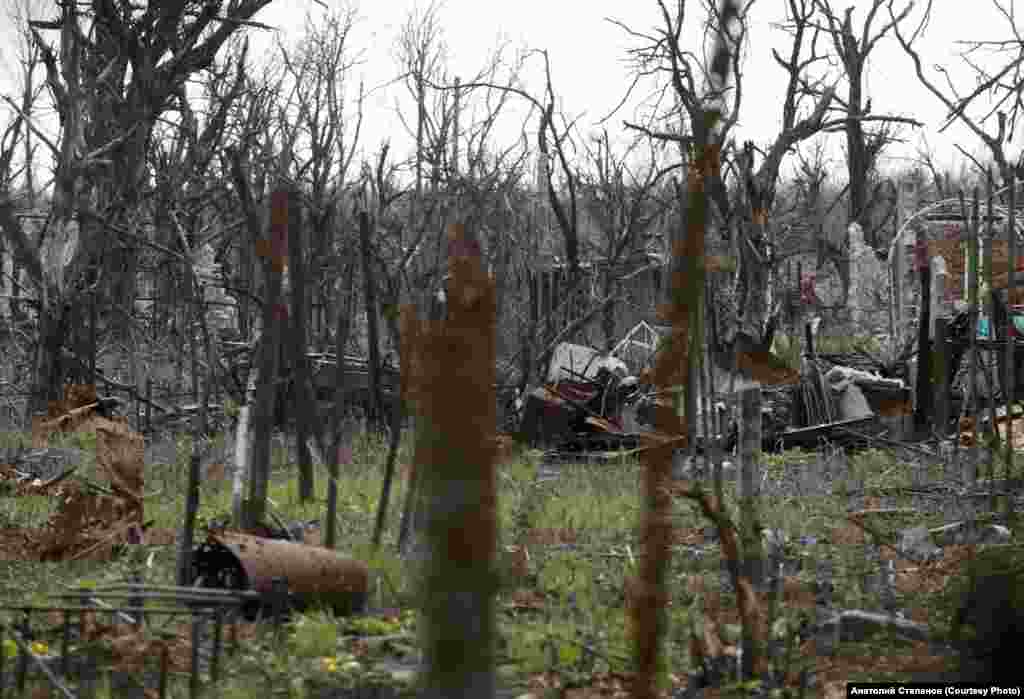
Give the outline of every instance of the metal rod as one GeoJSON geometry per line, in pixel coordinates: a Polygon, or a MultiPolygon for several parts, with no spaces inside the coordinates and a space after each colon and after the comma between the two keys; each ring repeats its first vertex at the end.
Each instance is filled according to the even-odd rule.
{"type": "Polygon", "coordinates": [[[215,684],[219,681],[219,661],[222,643],[223,611],[219,606],[214,613],[214,627],[213,648],[210,671],[211,682],[215,684]]]}
{"type": "MultiPolygon", "coordinates": [[[[12,635],[18,647],[18,663],[16,673],[16,685],[19,696],[23,696],[25,691],[28,657],[28,649],[25,643],[18,643],[18,631],[16,628],[12,630],[12,635]]],[[[22,622],[22,632],[26,638],[30,636],[30,630],[28,621],[30,613],[26,612],[25,617],[22,622]]]]}
{"type": "Polygon", "coordinates": [[[1016,374],[1015,359],[1016,329],[1013,317],[1014,300],[1016,289],[1017,239],[1015,215],[1016,195],[1016,172],[1010,176],[1009,197],[1009,205],[1007,219],[1008,260],[1007,299],[1007,340],[1005,350],[1005,368],[1004,387],[1007,425],[1006,434],[1006,479],[1012,478],[1014,461],[1014,449],[1012,408],[1016,395],[1016,374]]]}
{"type": "MultiPolygon", "coordinates": [[[[22,611],[26,609],[35,612],[79,612],[96,611],[95,606],[64,606],[20,608],[0,607],[0,609],[11,610],[13,609],[22,611]]],[[[185,613],[181,607],[170,607],[168,608],[155,608],[146,610],[146,614],[179,615],[185,613]]],[[[201,608],[192,610],[192,614],[212,616],[216,605],[210,604],[195,603],[198,605],[205,606],[209,606],[211,610],[205,610],[201,608]]],[[[126,614],[131,621],[126,623],[130,623],[134,624],[134,619],[126,614]]],[[[116,608],[113,608],[114,611],[120,611],[116,608]]]]}
{"type": "MultiPolygon", "coordinates": [[[[6,683],[4,674],[5,672],[5,652],[3,648],[0,648],[0,699],[4,699],[6,683]]],[[[6,637],[8,632],[8,627],[4,624],[0,622],[0,640],[6,637]]]]}
{"type": "Polygon", "coordinates": [[[24,694],[27,672],[27,663],[30,658],[54,688],[61,692],[68,699],[76,699],[75,695],[53,672],[44,661],[31,650],[31,632],[28,619],[23,622],[24,628],[21,632],[15,631],[12,636],[19,649],[18,688],[19,693],[24,694]]]}
{"type": "MultiPolygon", "coordinates": [[[[969,413],[976,421],[978,412],[977,379],[979,360],[977,348],[978,322],[978,263],[979,205],[977,188],[974,189],[969,227],[970,235],[968,242],[968,285],[970,341],[971,345],[969,366],[970,370],[969,384],[970,388],[969,413]]],[[[979,456],[978,440],[975,439],[974,446],[970,449],[968,458],[970,475],[968,479],[972,484],[976,479],[979,456]]]]}
{"type": "Polygon", "coordinates": [[[70,631],[70,614],[65,610],[61,612],[62,616],[61,647],[61,675],[66,677],[68,662],[68,651],[70,631]]]}
{"type": "Polygon", "coordinates": [[[169,650],[166,640],[161,646],[160,669],[158,684],[158,693],[159,699],[166,699],[167,681],[169,669],[169,650]]]}
{"type": "Polygon", "coordinates": [[[193,619],[191,627],[191,652],[190,675],[190,699],[197,699],[200,690],[199,679],[199,667],[200,659],[199,655],[200,635],[200,622],[198,617],[193,619]]]}
{"type": "MultiPolygon", "coordinates": [[[[985,305],[988,322],[986,338],[996,339],[993,273],[994,239],[993,210],[993,184],[991,167],[987,171],[986,190],[987,198],[985,232],[985,251],[984,256],[983,279],[987,292],[986,297],[982,300],[985,305]]],[[[990,418],[991,438],[997,446],[999,442],[999,434],[996,422],[995,391],[995,384],[992,374],[991,365],[987,363],[985,375],[988,386],[987,406],[990,418]]],[[[986,450],[986,457],[989,478],[994,480],[994,471],[998,447],[986,450]]]]}

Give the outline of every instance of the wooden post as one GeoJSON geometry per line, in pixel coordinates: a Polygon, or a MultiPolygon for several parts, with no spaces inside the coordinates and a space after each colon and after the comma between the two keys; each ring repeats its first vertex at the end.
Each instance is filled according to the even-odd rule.
{"type": "Polygon", "coordinates": [[[522,344],[522,355],[520,389],[525,394],[535,372],[533,353],[534,344],[540,332],[540,327],[542,295],[539,280],[539,272],[528,268],[526,275],[529,288],[529,319],[526,331],[523,335],[522,344]]]}
{"type": "MultiPolygon", "coordinates": [[[[986,294],[982,301],[985,305],[988,327],[986,336],[989,341],[996,340],[995,324],[993,275],[994,231],[993,221],[994,211],[994,186],[990,167],[987,172],[986,191],[987,199],[982,278],[985,284],[986,294]]],[[[985,373],[988,394],[986,398],[989,420],[983,434],[987,437],[994,438],[998,444],[998,432],[995,408],[995,383],[991,369],[987,367],[985,373]]],[[[994,449],[986,449],[985,456],[988,467],[988,475],[990,479],[994,478],[995,454],[994,449]]]]}
{"type": "Polygon", "coordinates": [[[380,355],[377,295],[370,250],[371,242],[370,220],[367,212],[359,212],[359,230],[364,291],[365,312],[367,317],[369,378],[371,385],[371,407],[373,424],[378,427],[382,425],[383,404],[380,380],[380,355]]]}
{"type": "Polygon", "coordinates": [[[827,386],[823,376],[818,369],[812,322],[805,322],[805,339],[807,347],[807,353],[812,373],[816,379],[816,387],[820,393],[821,405],[821,419],[827,423],[833,421],[830,399],[827,386]]]}
{"type": "MultiPolygon", "coordinates": [[[[1006,398],[1006,418],[1007,422],[1006,439],[1006,479],[1011,478],[1013,474],[1014,452],[1012,409],[1016,392],[1015,347],[1017,334],[1013,319],[1013,304],[1016,288],[1017,242],[1015,217],[1016,195],[1016,173],[1010,176],[1009,207],[1007,225],[1008,251],[1007,309],[1007,330],[1006,334],[1004,391],[1006,398]]],[[[1008,506],[1012,507],[1012,500],[1008,499],[1008,506]]]]}
{"type": "Polygon", "coordinates": [[[422,480],[427,557],[421,562],[423,619],[421,626],[424,666],[422,695],[426,699],[466,699],[495,696],[494,641],[496,626],[493,577],[497,531],[495,448],[495,286],[483,267],[478,240],[460,224],[452,224],[448,233],[448,266],[452,276],[445,320],[408,322],[402,333],[403,337],[418,325],[416,353],[409,385],[418,415],[414,468],[422,480]],[[451,394],[451,380],[456,374],[464,378],[457,396],[451,394]]]}
{"type": "Polygon", "coordinates": [[[950,414],[950,391],[949,376],[950,350],[948,342],[948,318],[938,317],[935,323],[936,328],[933,349],[936,379],[934,383],[936,392],[935,399],[935,423],[937,435],[940,439],[945,438],[948,430],[950,414]]]}
{"type": "Polygon", "coordinates": [[[298,469],[298,494],[300,502],[310,502],[314,497],[315,478],[309,441],[314,434],[319,438],[322,434],[320,427],[312,429],[316,414],[316,400],[312,387],[307,350],[307,324],[306,267],[304,257],[307,247],[305,224],[302,214],[302,205],[298,190],[294,189],[289,192],[289,219],[288,254],[291,282],[291,304],[290,325],[293,380],[292,387],[292,416],[296,422],[296,438],[298,469]]]}
{"type": "Polygon", "coordinates": [[[95,288],[90,295],[90,336],[89,359],[89,373],[90,381],[94,386],[96,383],[96,361],[97,355],[96,332],[96,293],[95,288]]]}
{"type": "Polygon", "coordinates": [[[546,286],[545,296],[546,302],[545,308],[546,330],[546,339],[552,337],[556,325],[554,315],[557,305],[556,301],[555,272],[553,268],[544,270],[544,282],[546,286]]]}
{"type": "MultiPolygon", "coordinates": [[[[979,201],[977,188],[975,188],[973,195],[968,244],[968,277],[970,361],[970,389],[969,408],[970,414],[977,422],[979,405],[978,396],[977,376],[979,365],[977,342],[979,310],[978,300],[979,254],[978,248],[979,224],[979,201]]],[[[977,476],[977,469],[980,453],[980,447],[977,437],[968,457],[969,476],[967,480],[973,483],[977,476]]],[[[978,432],[976,424],[975,435],[978,432]]]]}
{"type": "Polygon", "coordinates": [[[893,357],[900,350],[901,344],[900,340],[903,334],[903,269],[905,262],[906,248],[901,238],[897,238],[893,249],[891,265],[893,306],[893,319],[892,348],[893,357]]]}
{"type": "Polygon", "coordinates": [[[930,330],[931,322],[931,271],[927,251],[927,237],[923,226],[919,225],[916,229],[916,240],[915,263],[918,267],[921,292],[919,315],[918,361],[915,389],[914,428],[918,432],[927,428],[931,420],[931,402],[928,397],[931,372],[930,330]]]}
{"type": "Polygon", "coordinates": [[[799,350],[800,342],[800,333],[803,303],[803,271],[802,262],[798,260],[796,265],[797,275],[797,286],[799,295],[793,322],[793,339],[799,350]]]}
{"type": "Polygon", "coordinates": [[[739,398],[740,406],[739,457],[740,471],[737,483],[741,512],[742,534],[744,542],[744,553],[743,560],[752,583],[757,588],[761,586],[762,574],[761,565],[760,524],[757,512],[757,499],[759,494],[762,429],[761,407],[762,403],[761,387],[753,387],[741,390],[739,398]]]}

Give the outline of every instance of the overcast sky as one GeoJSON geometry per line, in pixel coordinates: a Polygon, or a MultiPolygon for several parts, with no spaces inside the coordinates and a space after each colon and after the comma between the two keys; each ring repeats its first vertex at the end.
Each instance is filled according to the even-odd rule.
{"type": "MultiPolygon", "coordinates": [[[[439,6],[451,74],[467,77],[477,71],[497,44],[505,41],[513,48],[533,48],[549,50],[556,91],[562,96],[562,109],[572,117],[581,116],[582,133],[586,133],[622,99],[632,79],[625,52],[637,43],[605,18],[612,17],[642,32],[657,24],[657,4],[652,0],[518,0],[509,3],[490,0],[447,0],[439,6]]],[[[955,124],[943,136],[936,132],[943,121],[944,109],[916,80],[911,63],[892,39],[886,38],[873,52],[866,86],[874,112],[916,117],[925,123],[925,129],[903,128],[906,145],[893,147],[883,165],[887,169],[913,156],[923,133],[943,164],[959,162],[954,143],[978,155],[986,151],[965,128],[955,124]]],[[[784,18],[785,0],[760,0],[755,4],[745,56],[744,97],[736,136],[763,144],[773,137],[780,121],[784,73],[771,59],[771,47],[785,49],[788,37],[772,25],[784,18]]],[[[956,57],[958,40],[1005,38],[1010,33],[989,0],[936,0],[936,11],[920,48],[925,65],[944,64],[963,89],[969,89],[972,78],[956,57]]],[[[368,87],[384,85],[399,73],[393,53],[398,32],[416,3],[411,0],[387,0],[357,4],[360,18],[353,36],[354,46],[364,51],[360,72],[368,87]]],[[[391,138],[393,151],[405,154],[409,143],[395,114],[396,104],[408,104],[403,86],[379,89],[367,104],[362,143],[367,151],[376,151],[382,139],[391,138]]],[[[299,37],[308,11],[315,17],[324,11],[320,5],[339,6],[338,0],[276,0],[256,18],[277,28],[286,43],[299,37]]],[[[859,27],[870,0],[832,0],[837,12],[854,5],[854,25],[859,27]]],[[[274,47],[270,32],[253,31],[254,55],[266,55],[274,47]]],[[[689,0],[693,47],[698,50],[700,11],[697,0],[689,0]]],[[[527,90],[540,95],[539,62],[533,61],[534,70],[527,73],[527,90]]],[[[628,106],[606,124],[611,132],[621,131],[621,120],[635,117],[628,106]]],[[[498,137],[509,142],[517,136],[518,123],[510,121],[498,137]]],[[[834,168],[842,170],[840,140],[833,138],[834,168]]],[[[10,82],[0,82],[0,90],[10,89],[10,82]]],[[[1009,152],[1015,157],[1019,146],[1013,145],[1009,152]]],[[[1011,6],[1016,0],[1001,0],[1011,6]]]]}

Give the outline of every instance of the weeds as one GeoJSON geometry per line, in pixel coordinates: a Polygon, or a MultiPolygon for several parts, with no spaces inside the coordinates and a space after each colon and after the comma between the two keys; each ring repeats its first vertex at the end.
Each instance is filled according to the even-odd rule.
{"type": "MultiPolygon", "coordinates": [[[[638,463],[563,465],[556,480],[537,484],[538,452],[522,451],[499,467],[502,588],[499,603],[502,676],[506,682],[537,690],[591,686],[613,687],[631,672],[631,640],[626,612],[628,579],[635,574],[641,550],[637,536],[640,507],[638,463]]],[[[762,526],[787,534],[777,553],[791,571],[784,579],[769,635],[775,676],[786,679],[784,696],[796,696],[802,670],[815,670],[827,678],[835,665],[849,677],[906,676],[908,660],[878,669],[867,663],[865,655],[911,658],[920,653],[896,638],[882,637],[861,645],[845,644],[843,651],[825,661],[806,652],[808,623],[813,619],[816,560],[832,558],[833,605],[872,605],[862,590],[866,545],[878,537],[891,540],[905,520],[876,524],[870,532],[847,519],[850,509],[877,507],[886,493],[886,506],[905,505],[913,466],[886,453],[869,451],[847,458],[795,451],[764,457],[762,526]],[[829,492],[817,474],[830,470],[840,486],[829,492]],[[800,490],[799,483],[812,480],[814,487],[800,490]]],[[[362,618],[340,619],[316,609],[295,617],[281,644],[258,635],[248,639],[225,665],[225,679],[218,696],[319,696],[317,692],[378,682],[407,686],[418,662],[414,578],[394,549],[400,511],[392,509],[382,547],[374,553],[369,545],[386,444],[380,436],[359,435],[353,440],[351,461],[342,467],[337,518],[340,549],[367,562],[372,572],[370,609],[385,610],[362,618]]],[[[713,621],[725,646],[735,645],[741,629],[730,585],[723,580],[721,554],[707,523],[689,502],[679,498],[674,506],[676,540],[673,551],[665,675],[682,684],[703,672],[691,653],[692,638],[713,621]]],[[[0,598],[25,603],[25,589],[36,590],[31,602],[74,585],[119,582],[142,566],[148,582],[159,584],[173,581],[174,547],[151,545],[103,565],[84,561],[54,566],[18,561],[0,566],[0,598]]],[[[183,509],[184,482],[191,444],[187,436],[173,442],[173,464],[151,466],[146,478],[146,515],[157,527],[176,532],[183,509]]],[[[322,519],[327,471],[319,470],[313,503],[300,504],[289,453],[279,441],[274,447],[270,505],[284,521],[322,519]]],[[[898,596],[899,606],[918,610],[949,630],[957,607],[939,586],[898,596]]],[[[0,528],[33,526],[46,519],[50,505],[43,499],[0,496],[0,528]]],[[[201,484],[201,516],[210,522],[230,511],[230,489],[210,480],[201,484]]],[[[208,446],[215,455],[232,437],[217,434],[208,446]]],[[[737,505],[733,487],[725,490],[725,509],[734,513],[737,505]]],[[[750,685],[733,683],[726,692],[737,695],[753,691],[750,685]]],[[[94,475],[95,463],[86,450],[81,471],[94,475]]],[[[402,443],[398,464],[408,464],[409,443],[402,443]]],[[[0,434],[0,444],[18,445],[18,436],[0,434]]],[[[89,446],[70,436],[60,444],[78,448],[89,446]]]]}

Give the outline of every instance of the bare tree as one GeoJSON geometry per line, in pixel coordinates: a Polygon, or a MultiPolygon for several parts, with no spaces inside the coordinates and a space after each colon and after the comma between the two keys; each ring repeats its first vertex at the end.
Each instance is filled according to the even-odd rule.
{"type": "MultiPolygon", "coordinates": [[[[294,378],[289,382],[297,436],[300,499],[309,500],[314,494],[314,474],[308,441],[310,431],[316,422],[315,398],[307,359],[308,322],[310,318],[307,296],[310,288],[328,289],[335,272],[322,262],[332,248],[333,228],[342,218],[340,204],[357,143],[362,120],[362,86],[355,104],[355,116],[346,109],[345,98],[350,76],[359,59],[349,46],[356,17],[354,9],[346,8],[322,18],[316,25],[308,16],[305,36],[292,51],[281,46],[281,56],[291,87],[288,101],[281,106],[280,124],[294,131],[288,138],[295,144],[292,150],[296,178],[308,188],[307,199],[311,214],[308,225],[292,228],[290,263],[292,272],[290,279],[293,307],[290,319],[292,341],[289,363],[294,378]],[[307,263],[319,262],[310,266],[310,279],[306,279],[307,263]]],[[[318,427],[311,432],[319,439],[323,433],[318,427]]]]}
{"type": "MultiPolygon", "coordinates": [[[[454,85],[442,86],[449,90],[459,90],[468,93],[479,90],[517,96],[525,100],[531,107],[528,119],[539,113],[539,121],[536,131],[540,185],[548,206],[554,217],[562,239],[567,271],[567,281],[558,293],[562,300],[559,306],[560,318],[570,332],[559,333],[559,340],[570,340],[596,315],[584,307],[580,300],[584,277],[581,272],[581,245],[579,223],[579,173],[572,157],[574,149],[573,135],[577,119],[570,119],[556,108],[557,99],[548,52],[540,50],[527,52],[523,60],[538,56],[543,60],[545,81],[541,98],[520,86],[514,70],[506,82],[500,83],[484,76],[454,85]]],[[[549,337],[536,341],[537,323],[532,323],[527,340],[530,350],[522,355],[530,355],[533,366],[542,366],[547,360],[553,347],[549,337]],[[535,354],[535,345],[547,348],[535,354]]],[[[469,170],[473,172],[472,161],[469,170]]]]}
{"type": "MultiPolygon", "coordinates": [[[[21,0],[11,4],[6,13],[11,26],[18,28],[13,56],[6,56],[17,63],[16,67],[8,65],[9,70],[17,75],[11,76],[20,87],[20,94],[16,106],[10,97],[3,97],[15,110],[15,116],[7,125],[2,144],[3,162],[1,191],[21,191],[25,205],[31,209],[36,208],[39,185],[36,176],[36,139],[32,130],[25,123],[35,119],[34,108],[44,86],[36,83],[35,76],[41,65],[41,54],[29,31],[28,20],[30,15],[37,12],[42,4],[41,0],[21,0]],[[21,167],[15,170],[16,159],[14,148],[19,139],[22,147],[21,167]],[[23,184],[19,189],[14,182],[20,178],[23,184]]],[[[11,277],[11,299],[10,306],[13,320],[21,317],[22,265],[18,255],[12,257],[11,277]]],[[[4,238],[0,234],[0,272],[4,271],[3,258],[4,238]]],[[[6,279],[0,283],[0,289],[5,288],[8,283],[6,279]]]]}
{"type": "MultiPolygon", "coordinates": [[[[29,20],[32,15],[40,13],[44,0],[20,0],[10,5],[7,15],[11,25],[17,28],[17,41],[15,50],[19,73],[17,77],[20,88],[18,110],[24,121],[34,121],[34,106],[44,86],[35,82],[35,74],[41,63],[41,52],[29,29],[29,20]]],[[[37,185],[35,161],[36,137],[31,129],[26,128],[22,134],[24,190],[26,203],[31,209],[36,206],[37,185]]]]}
{"type": "Polygon", "coordinates": [[[907,3],[897,15],[892,14],[889,22],[876,29],[872,26],[884,4],[888,2],[891,10],[891,0],[873,0],[858,32],[853,25],[853,7],[847,7],[841,22],[829,0],[814,0],[814,5],[823,16],[836,54],[843,67],[847,85],[847,95],[845,99],[838,97],[834,98],[844,112],[843,130],[845,134],[847,150],[847,167],[849,175],[849,220],[860,224],[865,233],[865,241],[872,246],[878,246],[877,229],[870,225],[869,217],[872,200],[869,191],[869,175],[874,168],[879,153],[892,138],[889,131],[896,117],[883,118],[881,127],[873,132],[867,132],[863,124],[871,118],[871,98],[864,94],[864,75],[871,52],[882,38],[907,17],[913,4],[907,3]]]}
{"type": "MultiPolygon", "coordinates": [[[[771,344],[777,310],[769,301],[773,261],[770,254],[771,236],[768,220],[783,159],[800,143],[829,127],[825,117],[836,91],[821,78],[810,78],[810,69],[825,57],[817,53],[810,0],[788,0],[788,30],[794,38],[789,56],[773,55],[787,75],[787,87],[783,102],[782,125],[773,142],[761,154],[760,163],[754,163],[758,151],[752,145],[737,155],[737,170],[743,180],[738,201],[730,197],[725,167],[712,172],[706,186],[729,241],[736,262],[734,306],[739,328],[749,328],[759,344],[766,347],[771,344]],[[809,98],[812,102],[810,112],[801,118],[801,108],[809,98]]],[[[701,81],[707,82],[713,68],[707,59],[702,60],[680,43],[686,11],[685,0],[678,0],[672,9],[664,0],[657,0],[662,24],[647,34],[617,23],[642,44],[630,51],[639,77],[669,75],[667,89],[673,97],[673,107],[654,116],[670,126],[665,128],[626,122],[626,126],[657,140],[678,144],[685,160],[694,149],[713,147],[725,154],[726,140],[737,119],[742,100],[742,60],[736,59],[730,66],[730,86],[721,94],[704,90],[701,81]],[[709,115],[722,108],[714,129],[708,124],[709,115]]],[[[727,32],[725,39],[739,49],[744,44],[752,0],[738,6],[737,22],[728,29],[721,28],[717,8],[709,7],[705,23],[710,32],[727,32]]],[[[713,336],[725,338],[725,333],[713,329],[713,336]]],[[[685,231],[685,210],[683,223],[676,230],[685,231]]]]}
{"type": "MultiPolygon", "coordinates": [[[[656,146],[649,139],[635,138],[622,153],[615,153],[606,129],[593,141],[593,147],[587,147],[590,164],[589,173],[581,177],[581,204],[597,219],[602,239],[598,244],[603,276],[603,298],[614,299],[621,286],[624,270],[620,269],[620,263],[646,247],[643,235],[659,220],[674,201],[663,196],[659,186],[665,176],[682,165],[678,163],[662,167],[656,165],[656,146]],[[648,161],[639,165],[629,162],[643,142],[648,146],[648,161]]],[[[616,302],[605,304],[602,313],[602,327],[607,351],[611,351],[617,338],[616,317],[616,302]]],[[[634,274],[637,270],[628,269],[625,273],[634,274]]]]}
{"type": "MultiPolygon", "coordinates": [[[[437,141],[439,124],[433,122],[427,105],[429,81],[443,80],[447,48],[443,38],[440,23],[438,2],[433,1],[421,11],[415,10],[408,15],[398,40],[397,57],[402,69],[404,79],[416,105],[416,120],[413,129],[406,124],[406,128],[413,132],[415,137],[414,169],[415,177],[414,200],[409,212],[410,227],[414,226],[422,202],[423,190],[423,167],[426,143],[437,141]]],[[[442,104],[441,117],[445,118],[447,111],[442,104]]],[[[436,186],[437,178],[436,174],[432,179],[436,186]]],[[[399,110],[399,117],[404,121],[399,110]]]]}
{"type": "Polygon", "coordinates": [[[78,3],[63,3],[56,19],[31,21],[29,26],[46,68],[47,82],[61,120],[59,144],[48,138],[38,126],[28,123],[39,139],[47,145],[56,164],[53,205],[42,250],[29,240],[11,213],[9,201],[0,202],[0,224],[7,239],[37,261],[29,266],[30,277],[42,293],[33,395],[28,410],[30,415],[44,409],[48,399],[59,397],[64,371],[60,362],[66,322],[76,290],[93,281],[100,281],[110,290],[124,275],[110,274],[99,280],[87,280],[86,273],[103,252],[110,222],[127,213],[138,200],[145,177],[145,157],[154,126],[186,79],[210,66],[223,43],[271,0],[232,0],[227,3],[179,3],[171,7],[153,4],[145,8],[128,9],[112,2],[95,2],[89,15],[82,14],[78,3]],[[40,33],[49,30],[60,31],[59,55],[40,33]]]}
{"type": "Polygon", "coordinates": [[[935,190],[935,199],[940,200],[953,196],[950,171],[941,169],[936,162],[936,156],[934,150],[929,144],[926,137],[922,137],[917,149],[915,161],[927,171],[932,180],[932,185],[935,190]]]}
{"type": "Polygon", "coordinates": [[[894,22],[894,33],[902,49],[912,60],[919,82],[947,108],[946,122],[940,131],[945,130],[953,121],[960,121],[987,146],[1003,184],[1010,182],[1014,169],[1004,146],[1009,143],[1021,112],[1020,86],[1024,83],[1024,45],[1012,10],[998,0],[993,0],[993,4],[1006,19],[1011,36],[1006,40],[968,42],[966,50],[960,55],[976,74],[976,86],[969,92],[963,95],[952,82],[947,71],[940,67],[936,68],[948,83],[945,91],[925,72],[920,54],[913,46],[925,30],[932,11],[932,0],[926,1],[920,21],[912,31],[905,34],[897,23],[892,1],[889,0],[888,11],[894,22]],[[1001,48],[1008,55],[1002,67],[993,71],[974,60],[974,55],[984,48],[1001,48]],[[994,98],[992,103],[978,112],[971,111],[985,94],[994,98]],[[987,127],[993,116],[996,122],[994,134],[987,127]]]}

